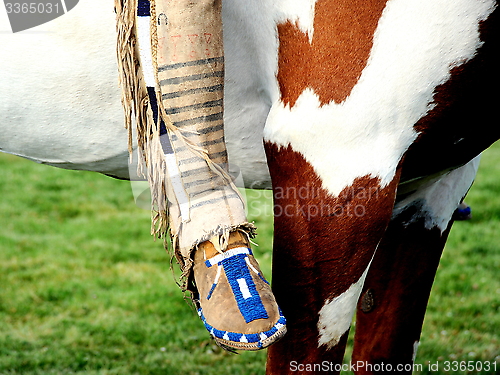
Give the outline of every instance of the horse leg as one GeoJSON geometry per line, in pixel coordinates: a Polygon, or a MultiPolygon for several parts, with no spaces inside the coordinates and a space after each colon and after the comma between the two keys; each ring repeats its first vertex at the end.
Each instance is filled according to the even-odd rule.
{"type": "Polygon", "coordinates": [[[370,366],[379,366],[383,363],[393,366],[412,364],[418,344],[428,298],[443,248],[451,225],[442,233],[438,228],[426,229],[423,218],[407,226],[400,218],[391,222],[383,241],[379,247],[366,281],[358,307],[353,363],[360,363],[357,374],[370,373],[370,366]]]}
{"type": "Polygon", "coordinates": [[[454,210],[465,195],[475,175],[478,162],[474,161],[469,164],[425,185],[396,204],[393,218],[377,251],[366,280],[358,305],[354,351],[352,363],[357,365],[357,374],[372,374],[391,366],[399,372],[411,374],[429,296],[442,251],[453,222],[452,217],[454,210]]]}
{"type": "Polygon", "coordinates": [[[275,220],[273,270],[273,290],[287,320],[288,335],[268,349],[267,374],[285,374],[306,371],[313,374],[325,372],[336,373],[342,362],[348,332],[367,270],[376,248],[388,224],[393,207],[399,172],[395,175],[393,181],[383,188],[378,179],[367,176],[357,178],[337,196],[333,196],[323,189],[321,181],[304,158],[290,147],[286,148],[267,143],[266,147],[273,184],[275,203],[275,220]]]}

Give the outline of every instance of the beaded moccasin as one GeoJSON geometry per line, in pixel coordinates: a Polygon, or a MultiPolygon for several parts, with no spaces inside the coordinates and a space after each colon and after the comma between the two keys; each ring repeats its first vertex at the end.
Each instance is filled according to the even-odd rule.
{"type": "Polygon", "coordinates": [[[231,232],[229,240],[229,245],[224,253],[218,252],[209,240],[199,245],[194,258],[194,277],[199,296],[198,301],[198,313],[208,331],[219,345],[230,350],[257,350],[267,347],[282,337],[286,332],[286,321],[277,304],[269,284],[264,278],[248,244],[246,236],[238,232],[231,232]]]}

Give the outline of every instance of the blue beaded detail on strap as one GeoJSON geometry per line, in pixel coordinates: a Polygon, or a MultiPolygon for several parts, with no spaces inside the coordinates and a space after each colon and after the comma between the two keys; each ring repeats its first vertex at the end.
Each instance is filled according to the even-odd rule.
{"type": "MultiPolygon", "coordinates": [[[[251,322],[258,319],[267,319],[268,316],[250,272],[250,267],[263,279],[259,272],[253,267],[246,260],[251,253],[251,249],[240,247],[231,249],[208,260],[205,263],[207,267],[211,267],[215,265],[224,269],[226,276],[231,288],[241,314],[247,323],[251,322]]],[[[206,298],[210,299],[218,281],[218,274],[206,298]]]]}
{"type": "Polygon", "coordinates": [[[271,337],[277,333],[286,325],[286,320],[281,311],[279,311],[280,315],[279,319],[270,330],[263,332],[250,334],[236,333],[216,329],[207,323],[206,319],[203,314],[201,307],[198,311],[198,315],[199,315],[206,328],[210,333],[213,337],[229,341],[241,343],[257,343],[257,348],[263,348],[263,341],[271,337]]]}

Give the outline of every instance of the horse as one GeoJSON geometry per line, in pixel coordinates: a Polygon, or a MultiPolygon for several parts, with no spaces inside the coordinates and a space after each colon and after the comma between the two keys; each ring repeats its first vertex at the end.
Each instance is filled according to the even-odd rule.
{"type": "MultiPolygon", "coordinates": [[[[373,365],[355,369],[358,374],[394,369],[411,374],[428,298],[444,244],[453,223],[453,212],[466,195],[476,175],[480,153],[500,137],[499,130],[489,124],[496,117],[494,89],[500,84],[494,54],[499,44],[497,1],[361,0],[254,1],[228,0],[223,3],[225,66],[225,141],[232,170],[239,172],[246,188],[273,189],[274,200],[273,291],[287,319],[288,334],[268,349],[267,374],[286,374],[298,371],[291,364],[331,364],[330,373],[339,373],[353,314],[357,314],[353,362],[373,365]]],[[[0,150],[62,168],[91,170],[124,179],[138,178],[128,164],[128,144],[116,77],[114,13],[111,5],[94,0],[82,2],[67,14],[30,31],[0,36],[8,58],[1,59],[0,112],[2,116],[0,150]]],[[[4,15],[1,28],[8,29],[4,15]]],[[[321,372],[313,365],[311,373],[321,372]]]]}

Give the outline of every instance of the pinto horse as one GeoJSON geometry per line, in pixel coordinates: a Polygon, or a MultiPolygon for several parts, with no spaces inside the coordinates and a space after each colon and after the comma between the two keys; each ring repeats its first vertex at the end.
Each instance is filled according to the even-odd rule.
{"type": "MultiPolygon", "coordinates": [[[[373,364],[407,365],[413,363],[429,294],[441,253],[453,221],[452,214],[472,184],[478,166],[478,155],[500,137],[498,128],[490,125],[498,118],[494,92],[500,85],[498,64],[494,54],[499,48],[498,9],[496,0],[303,0],[257,1],[225,0],[223,7],[226,71],[225,98],[225,137],[232,169],[239,170],[247,188],[273,188],[275,203],[275,228],[272,288],[288,322],[288,334],[268,350],[268,374],[296,372],[289,364],[341,364],[352,317],[358,312],[353,360],[373,364]]],[[[64,168],[93,170],[120,178],[133,178],[127,163],[127,140],[116,77],[114,15],[111,3],[91,0],[82,2],[68,14],[32,30],[16,34],[1,33],[3,57],[0,62],[0,131],[0,150],[64,168]]],[[[8,30],[5,15],[1,15],[2,31],[8,30]]],[[[366,367],[356,372],[369,373],[366,367]]]]}

